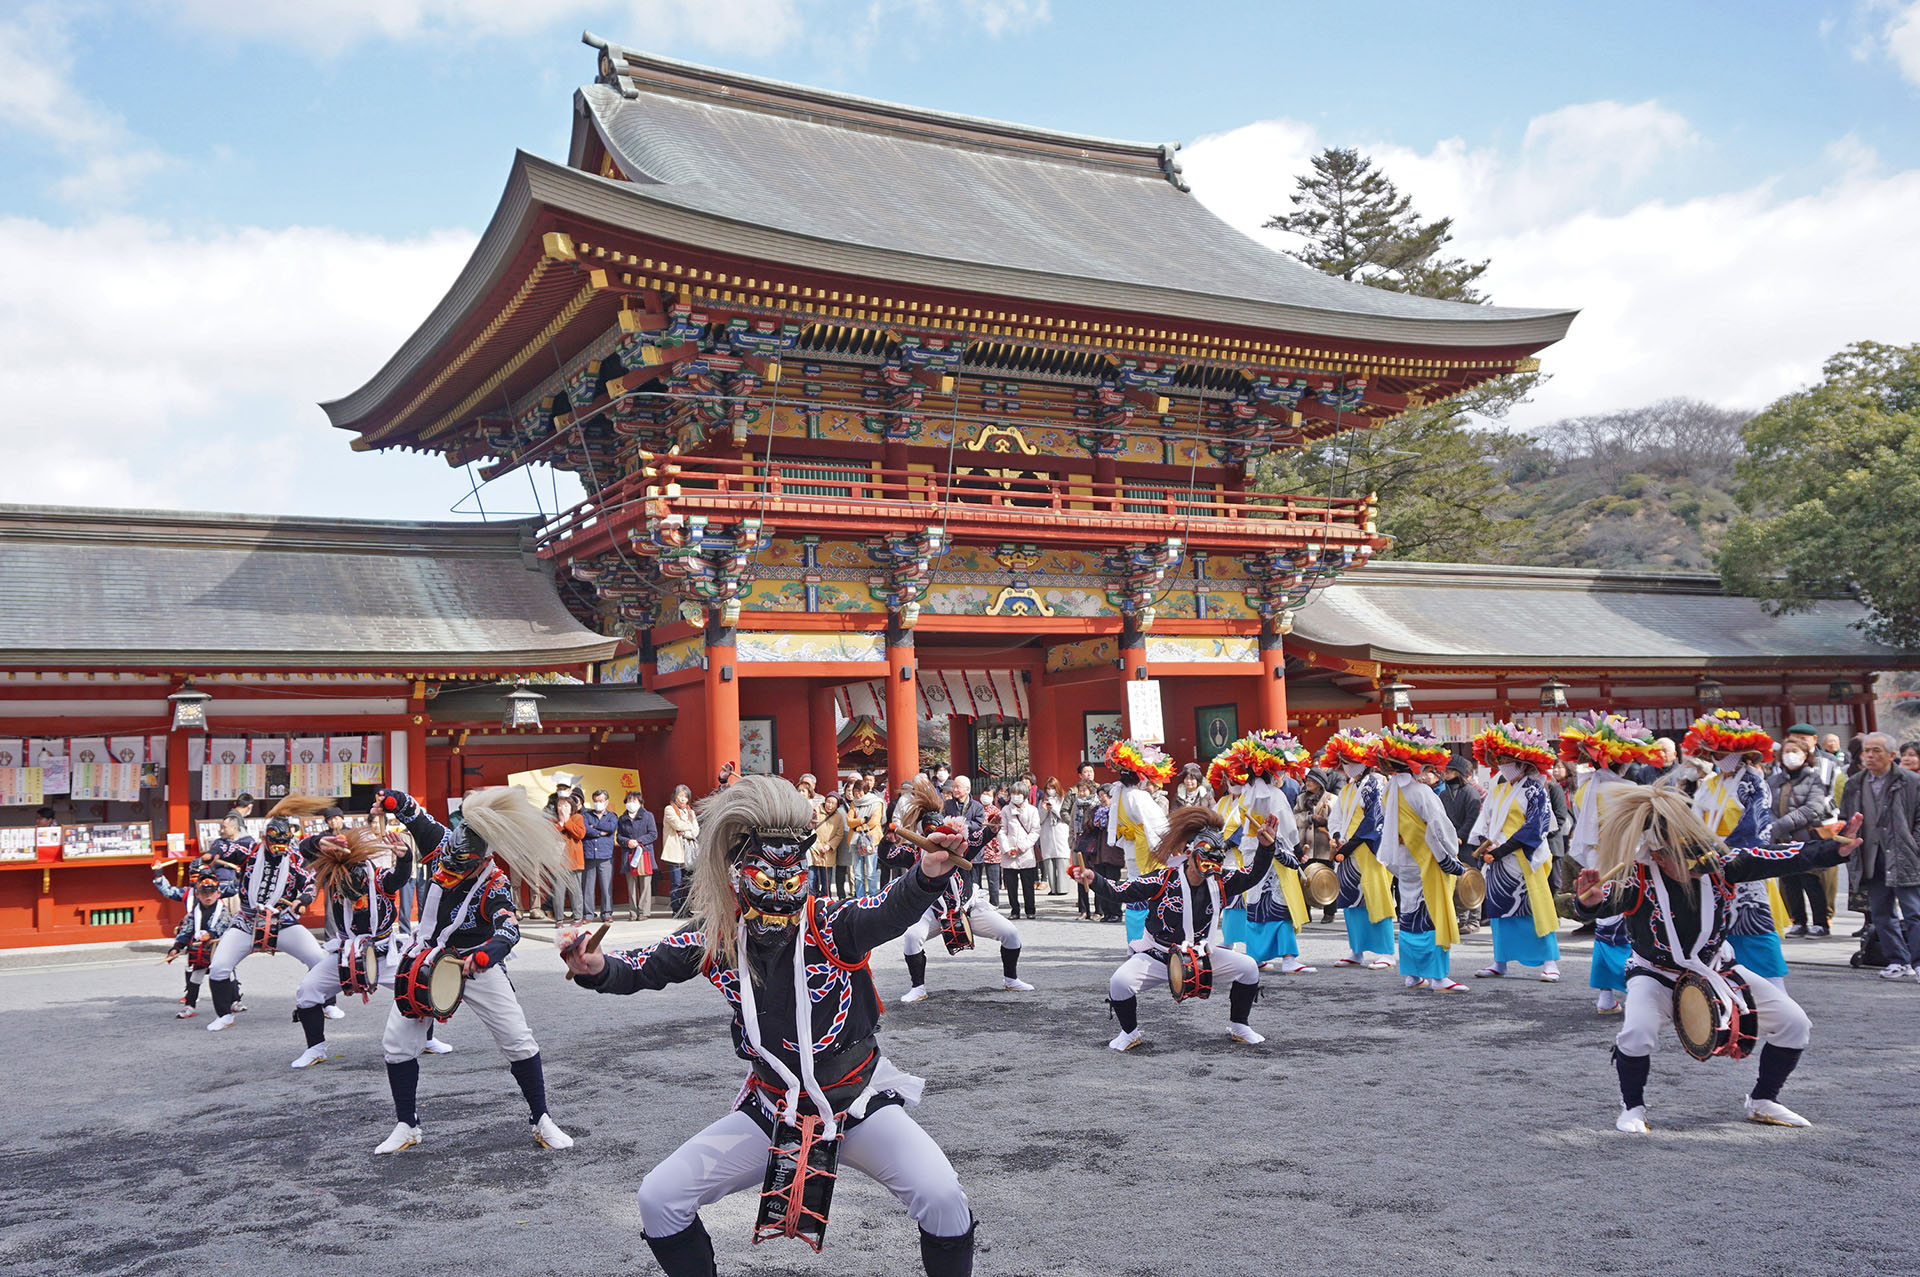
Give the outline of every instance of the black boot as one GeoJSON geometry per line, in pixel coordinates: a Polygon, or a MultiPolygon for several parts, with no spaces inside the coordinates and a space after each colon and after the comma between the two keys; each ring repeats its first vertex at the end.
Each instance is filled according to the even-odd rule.
{"type": "Polygon", "coordinates": [[[663,1238],[645,1237],[646,1241],[665,1277],[715,1277],[716,1268],[711,1239],[697,1215],[694,1222],[682,1231],[663,1238]]]}
{"type": "Polygon", "coordinates": [[[977,1221],[971,1221],[966,1233],[953,1237],[940,1237],[929,1233],[924,1228],[920,1230],[922,1262],[928,1277],[972,1277],[977,1221]]]}

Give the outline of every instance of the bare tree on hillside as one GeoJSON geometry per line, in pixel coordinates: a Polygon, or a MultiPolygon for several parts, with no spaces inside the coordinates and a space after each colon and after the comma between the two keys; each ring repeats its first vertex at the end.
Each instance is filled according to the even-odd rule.
{"type": "Polygon", "coordinates": [[[1741,428],[1752,414],[1683,398],[1672,398],[1644,407],[1613,413],[1567,418],[1541,429],[1539,436],[1566,471],[1587,470],[1608,487],[1617,486],[1627,475],[1639,473],[1700,481],[1729,478],[1741,451],[1741,428]]]}

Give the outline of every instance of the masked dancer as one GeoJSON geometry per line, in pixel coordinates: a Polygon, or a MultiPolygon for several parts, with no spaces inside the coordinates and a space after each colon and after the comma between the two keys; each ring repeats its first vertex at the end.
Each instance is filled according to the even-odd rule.
{"type": "Polygon", "coordinates": [[[974,1224],[966,1196],[947,1157],[906,1111],[922,1094],[924,1082],[899,1070],[882,1054],[877,1034],[882,1011],[869,965],[871,950],[910,928],[948,888],[948,850],[965,848],[965,831],[928,833],[932,845],[880,895],[839,902],[810,897],[807,858],[812,822],[807,800],[783,778],[747,776],[700,804],[701,837],[690,902],[696,921],[652,947],[599,955],[579,932],[562,936],[562,955],[579,986],[605,993],[630,994],[705,977],[730,1005],[732,1044],[751,1072],[731,1111],[690,1139],[644,1177],[637,1196],[645,1237],[667,1277],[709,1277],[716,1272],[713,1246],[698,1208],[745,1189],[763,1187],[754,1240],[797,1235],[818,1250],[824,1239],[835,1169],[843,1161],[889,1188],[919,1225],[923,1267],[936,1277],[961,1277],[972,1272],[974,1224]]]}
{"type": "MultiPolygon", "coordinates": [[[[1623,1106],[1615,1128],[1634,1134],[1648,1131],[1645,1087],[1660,1026],[1674,1021],[1682,997],[1694,997],[1717,1010],[1725,1032],[1710,1032],[1693,1050],[1701,1058],[1742,1058],[1760,1041],[1757,1081],[1743,1105],[1746,1119],[1761,1124],[1806,1127],[1808,1120],[1779,1103],[1778,1095],[1810,1040],[1810,1020],[1800,1006],[1772,981],[1726,955],[1724,944],[1737,911],[1736,887],[1787,873],[1813,872],[1839,863],[1857,844],[1857,820],[1840,838],[1778,848],[1754,847],[1729,851],[1675,789],[1659,786],[1614,791],[1602,818],[1596,867],[1581,870],[1575,885],[1576,909],[1585,918],[1624,918],[1631,940],[1626,1008],[1613,1052],[1623,1106]]],[[[1701,1019],[1714,1026],[1714,1012],[1701,1019]]]]}
{"type": "MultiPolygon", "coordinates": [[[[1682,741],[1682,752],[1705,761],[1713,769],[1697,784],[1692,807],[1712,832],[1736,852],[1770,843],[1773,819],[1772,792],[1759,766],[1773,760],[1774,743],[1764,730],[1732,709],[1719,709],[1696,719],[1682,741]]],[[[1771,875],[1762,880],[1742,880],[1736,892],[1728,941],[1740,963],[1783,986],[1788,970],[1780,938],[1790,921],[1776,879],[1771,875]]]]}
{"type": "Polygon", "coordinates": [[[219,939],[235,922],[236,914],[228,899],[233,893],[231,872],[209,856],[203,856],[188,869],[185,887],[186,911],[164,960],[170,962],[184,954],[187,959],[184,997],[176,1018],[192,1018],[197,1015],[197,1005],[201,983],[207,978],[213,950],[219,939]]]}
{"type": "Polygon", "coordinates": [[[325,1004],[343,992],[367,999],[385,976],[389,984],[398,955],[394,940],[405,933],[396,929],[398,892],[411,879],[413,859],[408,847],[385,869],[379,862],[394,846],[380,830],[364,828],[333,831],[311,842],[308,863],[320,891],[324,892],[332,936],[324,947],[326,959],[309,970],[296,993],[295,1017],[305,1033],[306,1049],[290,1066],[302,1070],[327,1059],[325,1004]]]}
{"type": "Polygon", "coordinates": [[[248,860],[240,878],[239,916],[218,941],[210,964],[209,983],[216,1017],[207,1027],[210,1032],[230,1027],[239,991],[235,976],[239,964],[253,952],[279,952],[293,957],[310,970],[325,959],[320,945],[299,920],[315,897],[315,884],[293,845],[296,815],[309,800],[294,796],[281,800],[269,813],[261,842],[249,850],[248,860]]]}
{"type": "Polygon", "coordinates": [[[1474,760],[1494,772],[1494,779],[1469,837],[1484,865],[1486,892],[1484,913],[1492,932],[1493,962],[1475,973],[1478,978],[1504,978],[1509,962],[1541,967],[1541,982],[1559,981],[1558,917],[1552,900],[1550,836],[1557,828],[1544,776],[1556,758],[1542,734],[1514,723],[1497,723],[1473,737],[1474,760]]]}
{"type": "MultiPolygon", "coordinates": [[[[1564,762],[1589,764],[1591,770],[1577,785],[1573,798],[1573,825],[1568,838],[1568,856],[1582,870],[1597,866],[1600,827],[1611,798],[1633,783],[1624,774],[1625,767],[1634,763],[1656,763],[1660,757],[1651,732],[1642,722],[1589,709],[1561,728],[1560,753],[1564,762]]],[[[1623,918],[1613,917],[1595,922],[1589,985],[1596,990],[1596,1012],[1603,1015],[1621,1013],[1626,989],[1626,963],[1631,953],[1629,933],[1623,918]]]]}
{"type": "MultiPolygon", "coordinates": [[[[1248,868],[1258,847],[1258,831],[1274,823],[1276,847],[1297,855],[1300,837],[1292,808],[1280,784],[1284,776],[1303,777],[1311,763],[1311,753],[1288,733],[1257,732],[1233,742],[1208,766],[1208,782],[1222,797],[1213,805],[1222,818],[1229,870],[1248,868]]],[[[1313,974],[1316,969],[1301,960],[1298,930],[1310,917],[1299,870],[1276,863],[1245,897],[1228,899],[1220,927],[1224,944],[1240,949],[1266,969],[1276,969],[1283,974],[1313,974]]]]}
{"type": "MultiPolygon", "coordinates": [[[[1021,935],[1012,922],[991,904],[987,889],[968,882],[965,873],[955,873],[946,881],[940,896],[903,935],[904,957],[912,984],[900,1000],[906,1004],[928,998],[926,944],[938,934],[952,954],[971,948],[976,937],[984,936],[999,943],[1005,991],[1032,991],[1034,986],[1019,977],[1018,969],[1022,948],[1021,935]]],[[[906,790],[908,801],[898,806],[899,829],[924,835],[937,831],[968,835],[964,814],[943,816],[940,796],[929,781],[915,780],[906,790]]],[[[902,839],[898,844],[903,855],[917,854],[912,842],[902,839]]]]}
{"type": "MultiPolygon", "coordinates": [[[[463,799],[459,829],[450,830],[431,817],[410,794],[386,788],[378,791],[377,802],[404,825],[432,873],[418,925],[400,959],[401,973],[428,971],[443,958],[455,961],[463,978],[455,1008],[471,1007],[505,1057],[527,1103],[533,1143],[551,1149],[569,1149],[573,1142],[548,1113],[540,1049],[503,967],[520,937],[511,881],[529,884],[537,898],[569,872],[566,849],[555,826],[515,786],[473,790],[463,799]]],[[[389,1155],[422,1142],[417,1102],[420,1054],[427,1049],[432,1012],[400,997],[402,975],[396,977],[396,997],[381,1038],[397,1125],[374,1152],[389,1155]]]]}
{"type": "Polygon", "coordinates": [[[1257,1045],[1266,1039],[1247,1023],[1259,993],[1260,967],[1252,958],[1220,944],[1219,924],[1225,902],[1262,881],[1275,861],[1298,869],[1297,859],[1275,846],[1279,823],[1272,818],[1256,834],[1256,850],[1250,867],[1229,873],[1224,866],[1226,847],[1222,817],[1211,808],[1195,806],[1175,810],[1153,856],[1164,868],[1116,887],[1083,866],[1075,867],[1075,878],[1101,897],[1145,906],[1145,935],[1130,943],[1131,955],[1110,977],[1109,1002],[1122,1031],[1108,1044],[1113,1051],[1129,1051],[1144,1039],[1138,1027],[1137,1000],[1141,988],[1167,981],[1179,1001],[1188,996],[1208,997],[1215,981],[1229,981],[1229,1036],[1234,1041],[1257,1045]],[[1179,987],[1170,982],[1170,964],[1176,964],[1183,977],[1179,987]]]}

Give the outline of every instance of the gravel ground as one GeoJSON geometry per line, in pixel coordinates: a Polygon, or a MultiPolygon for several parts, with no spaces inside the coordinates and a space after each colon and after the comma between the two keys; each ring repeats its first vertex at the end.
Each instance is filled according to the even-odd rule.
{"type": "MultiPolygon", "coordinates": [[[[1228,1043],[1224,998],[1176,1008],[1163,993],[1142,996],[1143,1046],[1124,1057],[1111,1052],[1103,985],[1122,955],[1119,927],[1082,924],[1048,900],[1051,913],[1023,927],[1034,994],[1001,993],[994,947],[961,958],[931,957],[930,1000],[890,1010],[883,1029],[891,1058],[931,1081],[917,1117],[951,1155],[981,1219],[981,1274],[1548,1273],[1920,1273],[1903,1206],[1920,1186],[1911,1156],[1920,1132],[1911,1079],[1920,1067],[1920,989],[1845,969],[1850,942],[1790,944],[1791,987],[1815,1020],[1814,1046],[1782,1097],[1817,1124],[1807,1132],[1758,1127],[1739,1120],[1752,1062],[1697,1064],[1664,1039],[1649,1090],[1653,1134],[1620,1136],[1608,1047],[1618,1021],[1593,1014],[1582,943],[1569,937],[1563,983],[1477,981],[1465,998],[1403,992],[1397,974],[1331,968],[1343,945],[1337,926],[1310,928],[1305,946],[1317,976],[1271,977],[1253,1020],[1271,1039],[1258,1049],[1228,1043]]],[[[172,1016],[180,975],[150,953],[99,950],[11,956],[0,964],[0,1070],[14,1093],[0,1165],[0,1268],[10,1273],[170,1273],[230,1269],[254,1274],[651,1272],[631,1194],[643,1172],[730,1103],[745,1067],[726,1049],[722,1000],[705,984],[623,999],[592,996],[563,982],[554,952],[533,934],[512,969],[545,1057],[553,1113],[579,1142],[565,1154],[533,1148],[512,1078],[476,1023],[456,1016],[446,1031],[457,1053],[422,1061],[423,1147],[392,1158],[369,1156],[392,1123],[377,1045],[386,995],[329,1026],[336,1058],[303,1074],[286,1068],[302,1043],[287,1014],[299,968],[290,959],[252,958],[242,972],[252,1010],[220,1036],[172,1016]]],[[[839,1190],[824,1256],[794,1241],[750,1247],[750,1194],[706,1210],[725,1274],[904,1274],[918,1271],[914,1227],[882,1189],[850,1173],[839,1190]]],[[[896,942],[875,956],[882,995],[894,1000],[907,983],[896,942]]],[[[1455,951],[1456,975],[1485,962],[1484,932],[1455,951]]],[[[659,936],[656,922],[618,925],[609,945],[659,936]]]]}

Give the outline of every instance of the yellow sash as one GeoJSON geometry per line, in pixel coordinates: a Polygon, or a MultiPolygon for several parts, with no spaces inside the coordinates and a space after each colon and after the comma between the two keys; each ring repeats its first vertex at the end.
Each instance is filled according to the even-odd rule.
{"type": "MultiPolygon", "coordinates": [[[[1283,899],[1287,906],[1290,919],[1297,930],[1305,925],[1309,917],[1302,882],[1299,871],[1275,865],[1274,869],[1283,899]]],[[[1248,862],[1239,845],[1239,832],[1247,820],[1244,806],[1237,796],[1229,794],[1216,801],[1216,811],[1222,816],[1227,844],[1232,849],[1236,867],[1245,868],[1248,862]]]]}
{"type": "Polygon", "coordinates": [[[1364,815],[1364,801],[1360,791],[1361,781],[1349,781],[1334,798],[1330,823],[1330,831],[1336,844],[1343,843],[1352,837],[1364,815]]]}
{"type": "MultiPolygon", "coordinates": [[[[1717,773],[1707,777],[1700,783],[1698,794],[1704,796],[1712,807],[1701,815],[1715,835],[1724,839],[1737,826],[1744,812],[1735,792],[1726,785],[1723,777],[1717,773]]],[[[1768,878],[1766,884],[1770,911],[1777,933],[1784,934],[1791,921],[1776,879],[1768,878]]]]}
{"type": "Polygon", "coordinates": [[[1129,791],[1123,789],[1114,802],[1112,818],[1122,839],[1134,847],[1136,871],[1142,876],[1165,868],[1164,862],[1153,854],[1154,849],[1148,845],[1144,829],[1131,814],[1126,799],[1129,791]]]}
{"type": "Polygon", "coordinates": [[[1415,811],[1403,792],[1398,797],[1398,833],[1401,844],[1420,867],[1423,897],[1435,928],[1435,941],[1441,948],[1451,948],[1459,941],[1458,922],[1453,901],[1454,879],[1442,870],[1426,843],[1426,823],[1415,811]]]}
{"type": "Polygon", "coordinates": [[[1364,845],[1353,853],[1359,873],[1362,897],[1370,921],[1376,924],[1391,918],[1394,913],[1391,889],[1392,875],[1364,845]]]}
{"type": "MultiPolygon", "coordinates": [[[[1554,904],[1550,880],[1550,863],[1536,869],[1525,852],[1512,853],[1519,862],[1537,937],[1557,932],[1559,921],[1554,904]]],[[[1514,835],[1526,821],[1526,805],[1522,795],[1516,795],[1507,812],[1501,829],[1495,832],[1494,843],[1499,846],[1514,835]]]]}

